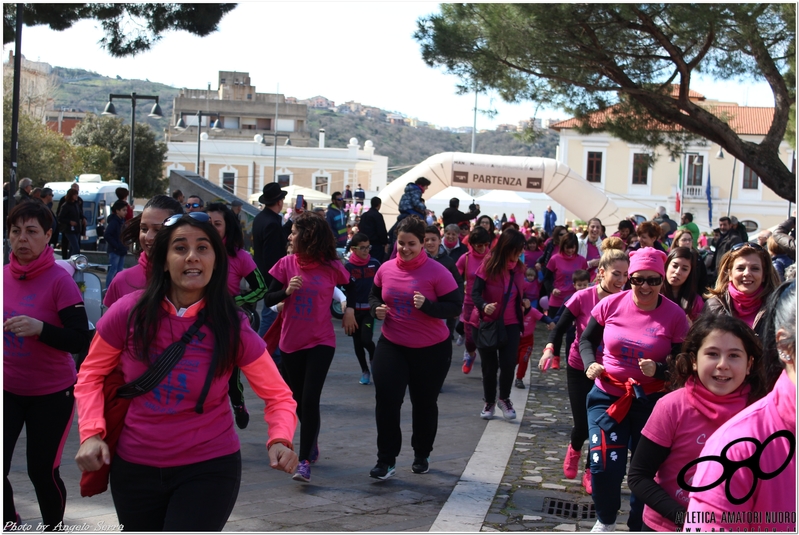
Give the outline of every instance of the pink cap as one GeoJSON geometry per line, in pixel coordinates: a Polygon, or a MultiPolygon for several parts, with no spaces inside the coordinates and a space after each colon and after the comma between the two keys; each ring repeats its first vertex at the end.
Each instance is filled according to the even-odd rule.
{"type": "Polygon", "coordinates": [[[630,252],[630,261],[629,274],[632,275],[637,272],[642,271],[653,271],[657,273],[662,277],[665,277],[665,263],[667,259],[667,255],[663,252],[649,246],[630,252]]]}

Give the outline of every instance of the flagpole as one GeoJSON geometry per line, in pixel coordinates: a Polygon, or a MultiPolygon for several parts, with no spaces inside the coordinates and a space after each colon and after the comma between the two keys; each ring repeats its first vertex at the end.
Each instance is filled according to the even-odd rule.
{"type": "Polygon", "coordinates": [[[735,174],[735,170],[737,161],[735,158],[733,164],[731,180],[729,196],[727,212],[727,217],[729,217],[731,212],[731,204],[733,192],[735,174]]]}
{"type": "Polygon", "coordinates": [[[684,211],[685,199],[684,191],[685,183],[685,179],[684,175],[687,168],[687,161],[688,153],[684,153],[683,157],[685,164],[683,167],[681,164],[680,174],[681,172],[680,181],[680,211],[679,215],[681,220],[684,211]]]}

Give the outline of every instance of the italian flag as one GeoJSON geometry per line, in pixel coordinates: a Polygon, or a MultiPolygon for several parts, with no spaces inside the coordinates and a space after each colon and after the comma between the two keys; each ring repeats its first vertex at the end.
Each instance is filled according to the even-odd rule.
{"type": "Polygon", "coordinates": [[[682,159],[680,159],[679,171],[678,184],[678,188],[676,194],[675,210],[679,214],[681,214],[681,196],[683,180],[683,176],[682,159]]]}

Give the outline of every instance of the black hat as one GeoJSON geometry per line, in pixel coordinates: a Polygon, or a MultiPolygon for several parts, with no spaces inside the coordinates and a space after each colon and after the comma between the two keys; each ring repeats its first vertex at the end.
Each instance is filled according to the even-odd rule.
{"type": "Polygon", "coordinates": [[[278,183],[272,182],[263,187],[263,194],[258,198],[259,203],[266,205],[271,205],[281,200],[287,196],[287,192],[281,189],[278,183]]]}
{"type": "Polygon", "coordinates": [[[243,202],[237,199],[235,200],[233,200],[231,204],[232,207],[238,207],[243,206],[243,202]]]}

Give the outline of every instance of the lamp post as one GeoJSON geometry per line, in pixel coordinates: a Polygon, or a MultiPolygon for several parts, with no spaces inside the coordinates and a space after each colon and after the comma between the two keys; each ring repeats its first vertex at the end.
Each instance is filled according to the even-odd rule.
{"type": "Polygon", "coordinates": [[[113,103],[113,99],[122,99],[131,101],[131,124],[130,147],[129,178],[129,196],[133,205],[135,206],[134,190],[135,152],[135,127],[136,105],[137,100],[154,100],[155,104],[148,115],[149,117],[161,119],[163,116],[159,103],[159,96],[141,95],[133,92],[129,95],[121,94],[109,94],[109,101],[101,115],[117,115],[113,103]]]}
{"type": "MultiPolygon", "coordinates": [[[[198,175],[200,174],[201,148],[201,135],[202,117],[220,116],[215,112],[205,112],[198,110],[196,114],[198,119],[197,124],[198,128],[197,137],[197,161],[195,170],[198,175]]],[[[176,128],[182,131],[187,129],[187,127],[183,120],[182,115],[181,115],[175,125],[176,128]]],[[[217,121],[212,124],[212,130],[219,130],[219,118],[217,121]]]]}

